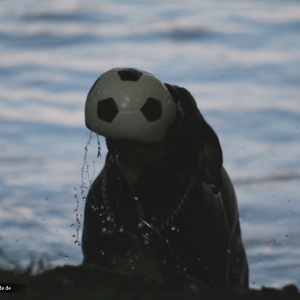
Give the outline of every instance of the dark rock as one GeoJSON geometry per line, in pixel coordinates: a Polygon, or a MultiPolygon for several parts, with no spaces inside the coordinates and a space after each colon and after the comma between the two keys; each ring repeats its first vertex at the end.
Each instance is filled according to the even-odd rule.
{"type": "Polygon", "coordinates": [[[160,274],[158,270],[154,267],[152,272],[148,274],[141,274],[140,272],[116,271],[111,270],[94,266],[63,266],[51,270],[47,270],[37,275],[31,275],[30,270],[19,272],[0,270],[0,282],[4,283],[24,283],[26,287],[26,293],[5,294],[1,294],[0,299],[28,299],[32,300],[39,299],[45,300],[50,299],[60,300],[61,299],[70,299],[74,300],[79,299],[136,299],[140,300],[147,299],[157,299],[200,300],[219,300],[223,299],[238,300],[250,300],[254,299],[265,300],[300,300],[300,295],[298,289],[295,285],[288,285],[280,289],[264,287],[260,290],[252,290],[244,291],[239,288],[233,287],[212,288],[201,282],[195,280],[185,273],[172,273],[165,275],[160,274]]]}

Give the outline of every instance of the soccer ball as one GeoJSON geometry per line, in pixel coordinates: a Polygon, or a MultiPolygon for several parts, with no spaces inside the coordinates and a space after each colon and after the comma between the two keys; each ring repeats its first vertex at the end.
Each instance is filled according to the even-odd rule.
{"type": "Polygon", "coordinates": [[[91,130],[105,137],[115,140],[136,140],[145,143],[155,143],[163,141],[170,126],[174,121],[176,117],[176,105],[171,95],[163,83],[153,74],[140,69],[126,68],[113,68],[100,76],[94,84],[88,93],[85,108],[85,118],[86,126],[91,130]]]}

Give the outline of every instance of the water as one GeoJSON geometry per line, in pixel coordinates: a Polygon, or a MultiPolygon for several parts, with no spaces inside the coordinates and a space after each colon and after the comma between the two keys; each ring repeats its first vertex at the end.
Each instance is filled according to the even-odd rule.
{"type": "MultiPolygon", "coordinates": [[[[9,258],[0,260],[1,264],[9,267],[9,260],[25,265],[29,257],[48,257],[53,265],[80,264],[82,257],[80,248],[75,244],[77,223],[75,214],[76,204],[75,194],[79,195],[78,218],[82,221],[84,202],[81,196],[81,169],[89,133],[84,124],[84,106],[86,94],[95,80],[103,72],[116,66],[134,66],[150,70],[164,81],[188,88],[195,97],[204,116],[217,132],[223,148],[225,165],[234,182],[238,197],[244,240],[250,263],[250,279],[252,288],[266,285],[278,287],[292,282],[300,286],[300,220],[299,216],[300,142],[300,3],[296,1],[257,1],[253,0],[235,1],[142,1],[54,1],[13,0],[0,3],[0,54],[0,224],[1,248],[9,258]]],[[[101,137],[102,157],[97,158],[97,138],[93,137],[88,153],[89,169],[92,175],[94,159],[97,174],[102,167],[106,151],[104,141],[101,137]]]]}

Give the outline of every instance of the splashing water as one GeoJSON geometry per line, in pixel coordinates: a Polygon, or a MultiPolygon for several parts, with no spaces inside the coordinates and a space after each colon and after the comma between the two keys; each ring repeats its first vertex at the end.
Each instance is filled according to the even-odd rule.
{"type": "MultiPolygon", "coordinates": [[[[91,177],[90,174],[89,169],[90,165],[88,163],[87,157],[88,151],[88,147],[91,143],[91,141],[93,138],[92,131],[90,131],[90,134],[87,142],[84,148],[85,151],[83,164],[81,170],[81,188],[80,195],[83,201],[87,200],[86,199],[88,190],[91,188],[93,180],[95,173],[95,161],[94,159],[92,163],[93,165],[93,172],[91,177]]],[[[75,243],[78,247],[79,246],[81,245],[78,239],[79,239],[79,233],[81,225],[81,220],[83,215],[79,213],[79,208],[80,202],[78,198],[79,197],[79,193],[75,193],[74,197],[76,201],[76,207],[74,211],[75,216],[77,225],[76,231],[76,235],[72,236],[76,238],[75,243]]],[[[99,136],[97,133],[97,139],[98,149],[97,158],[102,156],[101,155],[101,148],[100,143],[99,136]]]]}
{"type": "Polygon", "coordinates": [[[98,148],[97,159],[100,155],[101,158],[101,149],[99,137],[99,136],[97,132],[97,138],[98,148]]]}
{"type": "MultiPolygon", "coordinates": [[[[88,146],[90,145],[92,138],[92,131],[90,131],[90,133],[88,141],[84,149],[85,151],[84,160],[83,165],[81,171],[81,193],[82,197],[85,193],[86,188],[87,190],[87,186],[85,181],[84,174],[86,173],[89,183],[89,189],[91,186],[95,170],[95,166],[94,169],[94,170],[92,178],[90,178],[89,169],[89,165],[87,160],[88,146]]],[[[94,160],[93,162],[93,167],[94,165],[94,160]]],[[[99,141],[98,139],[98,142],[100,145],[99,141]]]]}

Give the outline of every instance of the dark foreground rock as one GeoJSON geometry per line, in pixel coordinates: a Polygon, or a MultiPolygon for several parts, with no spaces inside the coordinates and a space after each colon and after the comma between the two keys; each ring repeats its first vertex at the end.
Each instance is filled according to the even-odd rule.
{"type": "Polygon", "coordinates": [[[14,271],[0,270],[0,284],[7,283],[21,283],[25,285],[26,291],[21,293],[4,293],[0,291],[0,299],[40,299],[44,300],[49,299],[70,299],[74,300],[79,299],[97,299],[101,300],[120,299],[124,300],[129,299],[147,300],[154,299],[158,300],[163,299],[198,300],[233,299],[241,299],[245,300],[256,299],[284,300],[285,299],[293,300],[300,299],[300,295],[296,286],[292,285],[285,286],[281,289],[268,288],[264,287],[260,290],[250,290],[246,292],[231,287],[214,289],[196,281],[184,274],[175,273],[162,277],[159,273],[154,270],[151,274],[145,275],[134,273],[118,272],[97,267],[87,266],[64,266],[49,270],[34,276],[30,275],[30,270],[19,272],[14,271]]]}

